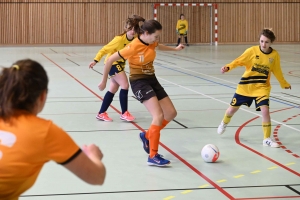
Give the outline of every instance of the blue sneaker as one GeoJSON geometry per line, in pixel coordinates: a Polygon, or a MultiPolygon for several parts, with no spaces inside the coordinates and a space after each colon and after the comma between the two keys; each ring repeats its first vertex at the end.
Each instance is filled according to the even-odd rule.
{"type": "Polygon", "coordinates": [[[149,165],[162,166],[166,166],[170,164],[171,163],[170,161],[163,158],[158,154],[157,154],[152,158],[148,157],[148,159],[147,164],[149,165]]]}
{"type": "Polygon", "coordinates": [[[145,132],[141,132],[139,135],[140,139],[143,143],[143,147],[146,153],[149,154],[149,140],[146,139],[145,135],[146,133],[145,132]]]}

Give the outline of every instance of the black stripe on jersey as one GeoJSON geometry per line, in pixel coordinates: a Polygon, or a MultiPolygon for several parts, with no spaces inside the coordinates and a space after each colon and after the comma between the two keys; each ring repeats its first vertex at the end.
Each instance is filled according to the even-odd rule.
{"type": "Polygon", "coordinates": [[[247,84],[260,83],[266,83],[266,80],[251,80],[249,81],[240,81],[239,84],[247,84]]]}
{"type": "Polygon", "coordinates": [[[121,55],[118,50],[118,54],[124,61],[125,62],[126,61],[121,55]]]}
{"type": "Polygon", "coordinates": [[[80,148],[79,150],[68,159],[64,162],[63,163],[59,163],[59,164],[64,165],[68,163],[78,156],[82,151],[80,148]]]}
{"type": "Polygon", "coordinates": [[[265,76],[252,76],[248,77],[242,77],[241,80],[245,80],[258,79],[266,79],[269,77],[265,76]]]}

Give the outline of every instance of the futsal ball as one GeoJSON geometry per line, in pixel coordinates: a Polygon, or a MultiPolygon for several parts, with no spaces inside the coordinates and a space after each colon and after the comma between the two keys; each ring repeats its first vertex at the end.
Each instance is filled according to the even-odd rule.
{"type": "Polygon", "coordinates": [[[204,146],[201,151],[201,155],[204,161],[207,162],[216,162],[218,160],[220,153],[218,147],[212,144],[208,144],[204,146]]]}

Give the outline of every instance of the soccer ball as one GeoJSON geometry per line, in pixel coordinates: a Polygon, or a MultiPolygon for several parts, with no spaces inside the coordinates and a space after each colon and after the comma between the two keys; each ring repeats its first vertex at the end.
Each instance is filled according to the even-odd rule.
{"type": "Polygon", "coordinates": [[[204,161],[207,162],[216,162],[218,160],[220,153],[218,147],[212,144],[208,144],[204,146],[201,151],[201,155],[204,161]]]}

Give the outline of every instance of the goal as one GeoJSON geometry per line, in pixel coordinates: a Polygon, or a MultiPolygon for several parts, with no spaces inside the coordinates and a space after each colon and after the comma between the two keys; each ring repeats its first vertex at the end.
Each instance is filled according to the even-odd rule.
{"type": "Polygon", "coordinates": [[[205,6],[210,7],[210,44],[213,45],[218,45],[218,29],[217,4],[213,3],[155,3],[153,7],[154,9],[154,19],[157,20],[157,8],[160,6],[205,6]]]}

